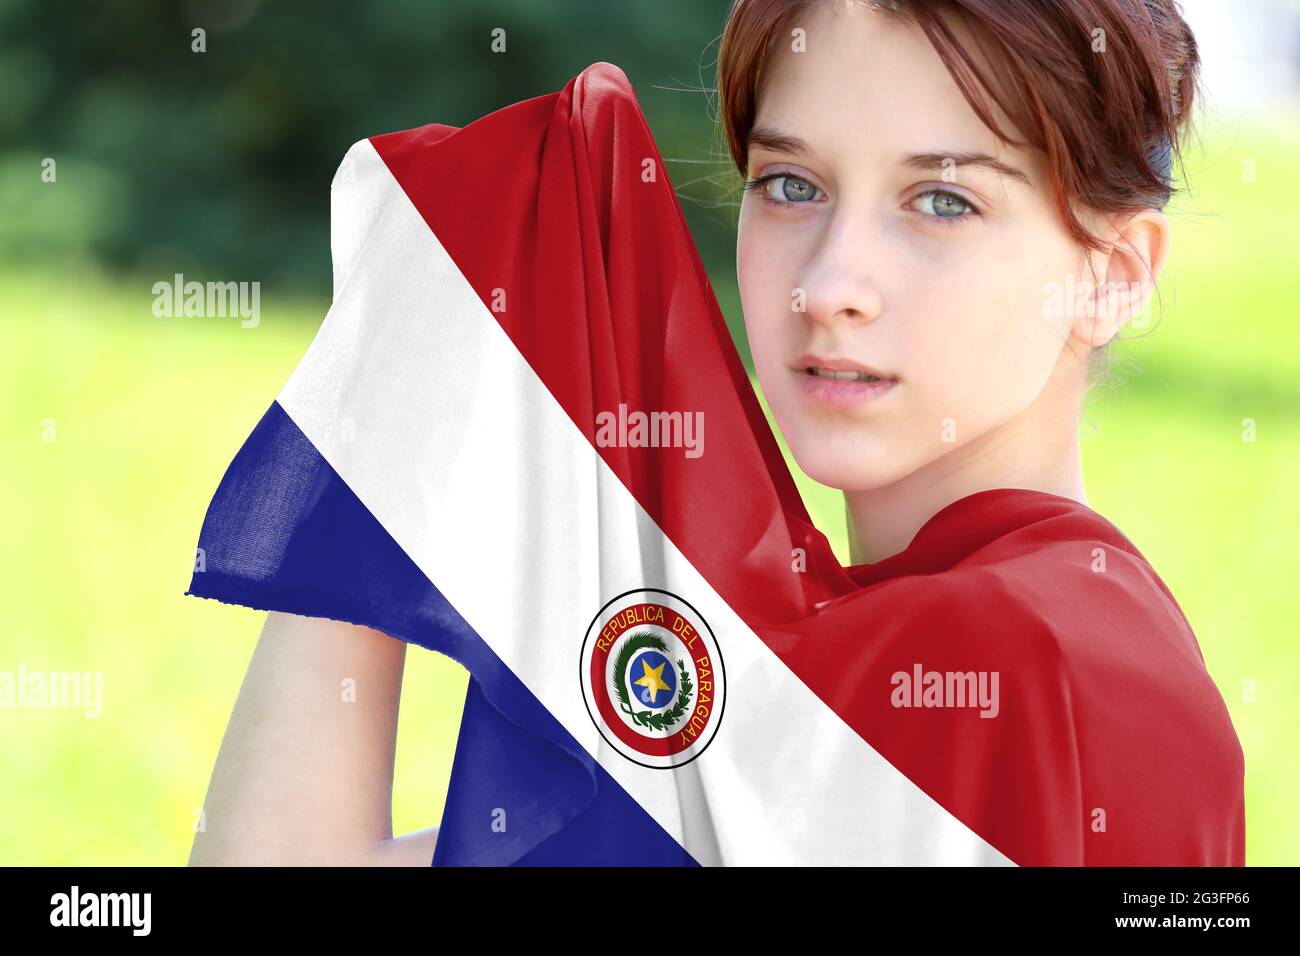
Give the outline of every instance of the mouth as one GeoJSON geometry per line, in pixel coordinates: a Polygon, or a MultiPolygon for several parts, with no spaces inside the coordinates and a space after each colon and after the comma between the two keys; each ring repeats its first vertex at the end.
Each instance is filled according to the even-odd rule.
{"type": "Polygon", "coordinates": [[[896,377],[847,357],[831,357],[818,355],[814,353],[803,353],[790,364],[795,371],[828,379],[873,381],[878,380],[897,381],[896,377]]]}
{"type": "Polygon", "coordinates": [[[841,408],[859,405],[879,397],[892,390],[898,381],[897,377],[846,358],[832,358],[807,354],[797,358],[790,368],[798,376],[801,389],[807,398],[820,404],[841,408]]]}
{"type": "Polygon", "coordinates": [[[858,381],[869,382],[884,381],[885,377],[865,372],[850,370],[836,370],[814,366],[802,370],[807,375],[822,378],[841,381],[858,381]]]}

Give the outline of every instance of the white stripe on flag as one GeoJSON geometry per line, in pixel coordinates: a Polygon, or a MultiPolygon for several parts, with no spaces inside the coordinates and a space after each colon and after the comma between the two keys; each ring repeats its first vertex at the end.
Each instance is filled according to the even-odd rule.
{"type": "MultiPolygon", "coordinates": [[[[539,700],[657,822],[703,864],[1012,864],[886,761],[807,688],[723,601],[642,509],[533,372],[405,195],[367,139],[351,148],[334,186],[336,297],[307,353],[278,398],[283,408],[415,563],[539,700]],[[701,757],[673,771],[643,768],[606,745],[585,709],[576,663],[592,615],[616,594],[650,585],[685,596],[711,625],[725,660],[727,688],[723,723],[701,757]]],[[[565,304],[553,302],[555,322],[563,319],[565,304]]]]}

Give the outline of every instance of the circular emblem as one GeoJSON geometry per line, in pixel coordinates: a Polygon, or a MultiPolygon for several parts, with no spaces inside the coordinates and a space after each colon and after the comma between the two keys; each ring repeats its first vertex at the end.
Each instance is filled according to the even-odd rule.
{"type": "Polygon", "coordinates": [[[715,638],[702,616],[687,601],[665,590],[646,588],[621,594],[602,607],[585,634],[580,664],[581,683],[588,712],[605,740],[628,759],[650,768],[674,768],[692,761],[708,746],[719,726],[725,694],[723,663],[715,638]]]}

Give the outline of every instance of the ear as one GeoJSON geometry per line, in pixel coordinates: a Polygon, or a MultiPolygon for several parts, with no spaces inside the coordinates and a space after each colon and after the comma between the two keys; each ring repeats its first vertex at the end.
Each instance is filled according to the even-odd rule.
{"type": "Polygon", "coordinates": [[[1107,217],[1107,250],[1088,255],[1092,276],[1100,277],[1090,300],[1091,308],[1078,310],[1071,327],[1071,334],[1089,347],[1103,346],[1113,338],[1124,325],[1141,314],[1154,290],[1168,254],[1170,242],[1170,230],[1167,218],[1158,209],[1148,208],[1137,212],[1107,217]]]}

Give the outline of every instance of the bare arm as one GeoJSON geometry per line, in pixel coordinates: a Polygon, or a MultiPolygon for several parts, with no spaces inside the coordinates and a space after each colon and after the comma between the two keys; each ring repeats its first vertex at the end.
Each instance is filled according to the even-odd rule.
{"type": "Polygon", "coordinates": [[[435,827],[393,839],[391,809],[397,721],[406,644],[368,627],[271,611],[268,616],[248,668],[219,751],[204,806],[204,829],[196,834],[189,865],[429,865],[438,833],[435,827]]]}

